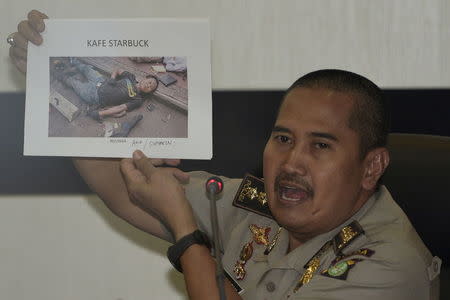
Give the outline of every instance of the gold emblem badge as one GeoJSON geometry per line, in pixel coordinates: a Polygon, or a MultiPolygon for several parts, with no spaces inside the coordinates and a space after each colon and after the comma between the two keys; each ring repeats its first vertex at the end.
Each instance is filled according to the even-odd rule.
{"type": "Polygon", "coordinates": [[[268,255],[272,250],[275,246],[277,242],[282,229],[282,227],[279,227],[275,236],[271,242],[267,245],[266,244],[266,248],[264,252],[264,255],[268,255]]]}
{"type": "Polygon", "coordinates": [[[321,262],[321,259],[324,254],[331,246],[331,242],[330,241],[325,244],[319,250],[308,262],[304,267],[306,269],[300,278],[297,284],[294,289],[294,293],[295,293],[304,285],[310,282],[310,281],[313,277],[320,266],[321,262]]]}
{"type": "Polygon", "coordinates": [[[251,200],[256,199],[261,205],[265,205],[267,202],[267,196],[265,192],[259,192],[257,188],[256,187],[252,187],[252,183],[250,180],[246,179],[240,194],[239,195],[239,201],[244,201],[245,198],[249,198],[251,200]]]}
{"type": "Polygon", "coordinates": [[[318,257],[314,257],[308,264],[307,268],[299,280],[299,281],[297,285],[294,290],[294,292],[297,292],[302,286],[306,284],[313,278],[314,274],[320,265],[320,260],[318,257]]]}
{"type": "Polygon", "coordinates": [[[240,186],[233,201],[233,205],[240,208],[256,213],[269,218],[273,218],[269,208],[267,195],[265,191],[264,181],[261,179],[256,177],[249,174],[246,174],[242,181],[240,186]]]}
{"type": "Polygon", "coordinates": [[[359,223],[356,220],[341,229],[341,230],[333,239],[333,245],[334,251],[336,255],[339,255],[346,246],[348,245],[355,239],[362,234],[364,234],[364,231],[359,223]]]}
{"type": "Polygon", "coordinates": [[[271,230],[271,228],[269,227],[260,227],[254,224],[250,224],[249,228],[253,235],[253,240],[258,244],[267,246],[269,243],[269,234],[271,230]]]}
{"type": "Polygon", "coordinates": [[[253,241],[250,241],[244,245],[240,253],[239,260],[237,261],[233,270],[236,276],[235,276],[237,280],[243,280],[246,274],[246,270],[244,269],[245,265],[247,262],[251,257],[253,253],[253,241]]]}

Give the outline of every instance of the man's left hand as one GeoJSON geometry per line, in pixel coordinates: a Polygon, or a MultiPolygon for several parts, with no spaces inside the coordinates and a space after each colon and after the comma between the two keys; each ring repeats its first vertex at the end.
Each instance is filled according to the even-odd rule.
{"type": "Polygon", "coordinates": [[[129,195],[133,202],[156,217],[170,228],[176,240],[193,231],[197,228],[191,207],[186,198],[184,188],[180,183],[186,183],[189,178],[188,174],[176,168],[160,167],[156,167],[140,150],[133,152],[133,159],[124,159],[121,163],[121,169],[128,191],[129,195]]]}

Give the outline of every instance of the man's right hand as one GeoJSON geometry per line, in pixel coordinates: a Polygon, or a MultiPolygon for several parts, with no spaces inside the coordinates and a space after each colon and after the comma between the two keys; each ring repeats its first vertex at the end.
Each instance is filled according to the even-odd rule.
{"type": "Polygon", "coordinates": [[[27,20],[21,21],[18,25],[18,32],[13,33],[12,36],[14,40],[14,45],[11,45],[9,52],[11,58],[13,63],[17,68],[20,71],[25,74],[27,65],[27,49],[29,41],[36,45],[40,45],[43,41],[42,37],[40,33],[44,31],[45,25],[43,20],[48,18],[47,15],[36,10],[33,10],[28,13],[27,20]]]}

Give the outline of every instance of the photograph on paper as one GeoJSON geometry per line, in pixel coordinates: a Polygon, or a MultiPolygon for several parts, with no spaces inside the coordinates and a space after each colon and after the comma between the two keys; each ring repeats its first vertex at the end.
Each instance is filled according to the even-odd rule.
{"type": "Polygon", "coordinates": [[[50,90],[49,101],[50,105],[48,133],[48,137],[100,137],[187,138],[188,86],[187,82],[188,78],[186,57],[49,57],[50,90]]]}
{"type": "Polygon", "coordinates": [[[30,44],[28,50],[27,81],[24,138],[24,155],[43,156],[98,157],[130,157],[134,150],[141,150],[150,157],[190,159],[210,159],[212,155],[212,117],[210,40],[209,21],[205,19],[182,19],[157,18],[153,19],[57,19],[45,20],[45,31],[41,33],[44,42],[38,46],[30,44]]]}

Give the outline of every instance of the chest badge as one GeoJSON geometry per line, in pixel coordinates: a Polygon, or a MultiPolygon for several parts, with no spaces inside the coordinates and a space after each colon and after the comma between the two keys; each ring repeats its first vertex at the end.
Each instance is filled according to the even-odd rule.
{"type": "Polygon", "coordinates": [[[342,261],[344,262],[340,262],[328,269],[327,274],[333,277],[335,277],[340,276],[345,273],[348,269],[348,265],[346,261],[342,261]]]}
{"type": "Polygon", "coordinates": [[[252,233],[253,237],[253,239],[257,244],[267,246],[269,243],[269,234],[271,230],[271,228],[269,227],[260,227],[254,224],[250,224],[249,228],[252,233]]]}
{"type": "Polygon", "coordinates": [[[250,241],[244,245],[240,253],[239,259],[236,263],[234,268],[233,271],[235,274],[235,279],[240,280],[244,279],[246,274],[245,265],[247,262],[251,257],[253,253],[253,241],[250,241]]]}

